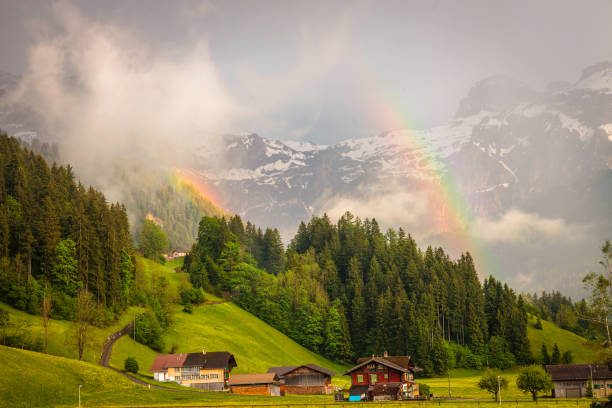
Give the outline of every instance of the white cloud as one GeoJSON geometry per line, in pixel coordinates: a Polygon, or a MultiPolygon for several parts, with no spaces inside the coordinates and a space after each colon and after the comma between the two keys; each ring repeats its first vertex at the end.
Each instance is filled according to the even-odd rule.
{"type": "Polygon", "coordinates": [[[337,196],[316,206],[325,212],[333,219],[337,219],[348,210],[355,215],[364,218],[375,218],[382,227],[390,227],[397,228],[401,226],[410,233],[429,233],[432,224],[428,198],[425,193],[417,191],[408,191],[404,189],[389,186],[385,189],[366,191],[358,191],[358,196],[337,196]]]}
{"type": "Polygon", "coordinates": [[[240,114],[241,110],[219,79],[205,43],[196,44],[189,54],[179,58],[159,55],[130,33],[112,24],[93,21],[82,16],[72,7],[64,3],[58,3],[54,6],[54,21],[41,23],[38,31],[48,33],[39,37],[29,51],[28,67],[17,89],[8,99],[8,103],[17,103],[30,106],[44,117],[49,133],[59,140],[63,158],[75,166],[81,179],[101,187],[107,187],[115,182],[108,174],[110,170],[118,168],[125,169],[132,165],[155,166],[171,165],[192,152],[194,147],[214,143],[216,135],[225,132],[232,118],[240,114]],[[45,26],[53,24],[60,28],[52,36],[45,26]]]}
{"type": "Polygon", "coordinates": [[[576,225],[568,224],[563,218],[546,218],[536,213],[531,213],[523,212],[517,209],[511,209],[497,219],[477,218],[470,227],[470,234],[481,239],[486,242],[491,243],[522,243],[529,241],[541,239],[545,239],[557,241],[573,241],[581,239],[583,235],[583,228],[576,225]]]}

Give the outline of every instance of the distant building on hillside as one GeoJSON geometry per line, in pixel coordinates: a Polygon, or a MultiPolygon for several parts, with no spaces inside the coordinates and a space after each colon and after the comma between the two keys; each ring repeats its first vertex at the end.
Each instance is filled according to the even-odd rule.
{"type": "Polygon", "coordinates": [[[271,367],[267,373],[274,373],[278,375],[281,381],[285,382],[285,389],[288,394],[298,394],[302,395],[311,394],[332,394],[334,389],[331,383],[331,377],[337,373],[314,364],[307,364],[299,366],[291,366],[271,367]]]}
{"type": "Polygon", "coordinates": [[[234,375],[230,378],[229,383],[232,394],[262,395],[273,396],[285,396],[284,384],[280,380],[277,374],[273,373],[265,373],[263,374],[252,374],[234,375]]]}
{"type": "Polygon", "coordinates": [[[413,364],[409,356],[389,356],[386,351],[382,357],[361,358],[357,360],[357,365],[341,375],[351,375],[351,381],[352,385],[349,391],[349,401],[355,401],[367,400],[369,401],[413,399],[419,396],[418,384],[414,380],[414,373],[421,370],[413,364]]]}
{"type": "Polygon", "coordinates": [[[221,391],[228,388],[228,382],[232,368],[237,366],[234,355],[226,351],[216,352],[207,352],[204,350],[200,353],[164,354],[156,356],[150,371],[154,373],[154,379],[161,382],[167,382],[172,381],[182,385],[214,391],[221,391]]]}
{"type": "Polygon", "coordinates": [[[582,398],[586,396],[587,381],[592,380],[593,396],[597,398],[601,398],[612,395],[612,363],[606,364],[577,364],[555,365],[547,365],[545,368],[547,373],[551,375],[554,387],[552,396],[556,398],[582,398]]]}
{"type": "Polygon", "coordinates": [[[187,251],[181,250],[174,250],[165,255],[164,253],[164,258],[167,260],[172,260],[176,258],[182,257],[187,255],[187,251]]]}

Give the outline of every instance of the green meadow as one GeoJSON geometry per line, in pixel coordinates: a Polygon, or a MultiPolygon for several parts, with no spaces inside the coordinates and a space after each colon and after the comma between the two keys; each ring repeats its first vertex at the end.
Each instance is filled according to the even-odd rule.
{"type": "MultiPolygon", "coordinates": [[[[242,397],[226,393],[196,392],[176,392],[183,387],[168,383],[169,390],[150,389],[133,383],[120,374],[98,366],[102,344],[108,335],[120,329],[144,309],[132,306],[111,326],[103,329],[93,328],[90,343],[85,352],[84,363],[74,360],[77,356],[76,348],[70,342],[70,322],[50,320],[49,355],[0,346],[0,407],[29,407],[76,406],[78,384],[82,384],[82,406],[218,406],[222,405],[284,407],[295,405],[305,407],[345,405],[333,403],[332,396],[290,396],[283,398],[281,405],[278,399],[267,397],[242,397]]],[[[207,303],[194,308],[191,314],[183,312],[180,305],[173,305],[173,323],[164,335],[166,353],[172,348],[181,353],[200,352],[204,346],[209,351],[227,350],[234,354],[238,365],[232,373],[262,373],[272,366],[311,363],[320,365],[340,373],[348,368],[332,362],[306,349],[256,317],[230,302],[211,304],[219,299],[207,293],[207,303]]],[[[533,318],[527,330],[534,356],[538,356],[543,341],[551,349],[555,341],[562,351],[571,350],[577,362],[595,361],[604,355],[603,349],[574,334],[542,320],[543,330],[535,330],[533,318]]],[[[438,400],[434,402],[402,402],[401,405],[440,405],[468,407],[494,407],[492,396],[476,387],[483,371],[456,369],[450,373],[451,398],[464,398],[469,400],[438,400]]],[[[187,274],[174,272],[182,266],[183,258],[178,258],[163,265],[137,257],[136,268],[136,284],[146,290],[154,278],[164,277],[168,279],[170,297],[178,296],[178,287],[188,279],[187,274]]],[[[154,383],[149,369],[157,353],[149,348],[133,341],[130,337],[123,337],[115,343],[110,362],[111,366],[121,369],[127,356],[135,356],[139,365],[138,377],[147,382],[154,383]]],[[[508,379],[509,388],[501,393],[506,406],[533,406],[528,397],[516,388],[517,368],[501,372],[508,379]]],[[[12,322],[18,322],[35,336],[43,336],[41,319],[0,303],[0,308],[8,311],[12,322]]],[[[435,397],[449,398],[449,379],[445,376],[418,380],[428,385],[435,397]]],[[[538,406],[573,407],[587,407],[589,401],[564,401],[544,399],[538,402],[538,406]]],[[[331,383],[342,388],[350,387],[350,377],[335,376],[331,383]]],[[[367,403],[368,407],[385,406],[400,406],[395,403],[367,403]]]]}
{"type": "Polygon", "coordinates": [[[534,316],[530,316],[529,320],[527,333],[530,343],[531,350],[534,357],[540,356],[541,352],[542,344],[546,344],[549,353],[552,353],[553,346],[556,342],[562,353],[569,349],[574,357],[574,363],[590,363],[606,361],[606,351],[602,346],[595,344],[580,336],[567,330],[561,328],[549,321],[541,320],[543,329],[539,330],[534,327],[537,320],[534,316]]]}

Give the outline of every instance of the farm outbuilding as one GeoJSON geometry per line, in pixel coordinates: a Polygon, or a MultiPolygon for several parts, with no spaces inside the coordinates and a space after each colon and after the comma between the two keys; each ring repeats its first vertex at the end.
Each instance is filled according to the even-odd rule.
{"type": "Polygon", "coordinates": [[[286,392],[289,394],[297,394],[301,395],[314,394],[331,394],[335,391],[331,383],[331,377],[337,373],[314,364],[307,364],[299,366],[291,366],[271,367],[267,373],[274,373],[278,375],[281,381],[285,382],[286,392]]]}
{"type": "Polygon", "coordinates": [[[577,364],[555,365],[548,365],[545,367],[548,374],[550,374],[554,385],[553,394],[553,398],[585,398],[587,391],[587,383],[590,379],[592,383],[593,395],[596,398],[603,398],[612,395],[612,363],[610,364],[577,364]]]}
{"type": "Polygon", "coordinates": [[[261,374],[252,374],[232,375],[229,381],[231,392],[234,394],[258,395],[273,396],[284,396],[285,394],[284,386],[280,381],[278,376],[274,373],[265,373],[261,374]]]}

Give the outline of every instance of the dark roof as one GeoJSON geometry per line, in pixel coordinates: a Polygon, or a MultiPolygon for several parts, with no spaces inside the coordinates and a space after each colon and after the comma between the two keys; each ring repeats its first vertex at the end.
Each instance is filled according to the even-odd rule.
{"type": "Polygon", "coordinates": [[[349,390],[349,395],[354,396],[360,396],[364,394],[367,394],[369,387],[366,385],[353,385],[349,390]]]}
{"type": "Polygon", "coordinates": [[[359,359],[362,360],[359,364],[343,373],[342,375],[347,375],[356,370],[371,362],[375,362],[402,372],[408,372],[414,370],[411,368],[405,368],[398,365],[392,362],[385,358],[379,357],[373,357],[368,359],[359,359]]]}
{"type": "Polygon", "coordinates": [[[327,369],[314,364],[306,364],[299,366],[288,366],[272,367],[266,372],[270,373],[273,372],[277,374],[282,377],[293,371],[294,371],[302,367],[305,367],[323,374],[327,376],[333,376],[337,374],[337,373],[327,369]]]}
{"type": "Polygon", "coordinates": [[[263,384],[270,384],[274,383],[278,381],[278,374],[271,372],[273,373],[254,374],[232,375],[229,380],[229,385],[240,385],[263,384]]]}
{"type": "Polygon", "coordinates": [[[168,367],[188,367],[199,366],[205,369],[225,369],[225,367],[233,367],[237,366],[234,356],[230,353],[225,351],[220,352],[194,353],[168,354],[163,354],[157,355],[151,368],[150,371],[166,371],[168,367]]]}
{"type": "Polygon", "coordinates": [[[568,364],[566,365],[549,365],[545,366],[546,371],[551,375],[553,381],[578,380],[586,380],[592,377],[594,379],[612,379],[612,367],[608,364],[568,364]]]}
{"type": "Polygon", "coordinates": [[[297,366],[280,366],[278,367],[272,367],[268,369],[267,373],[275,373],[279,375],[280,376],[282,376],[289,372],[293,371],[295,369],[299,367],[297,366]]]}

